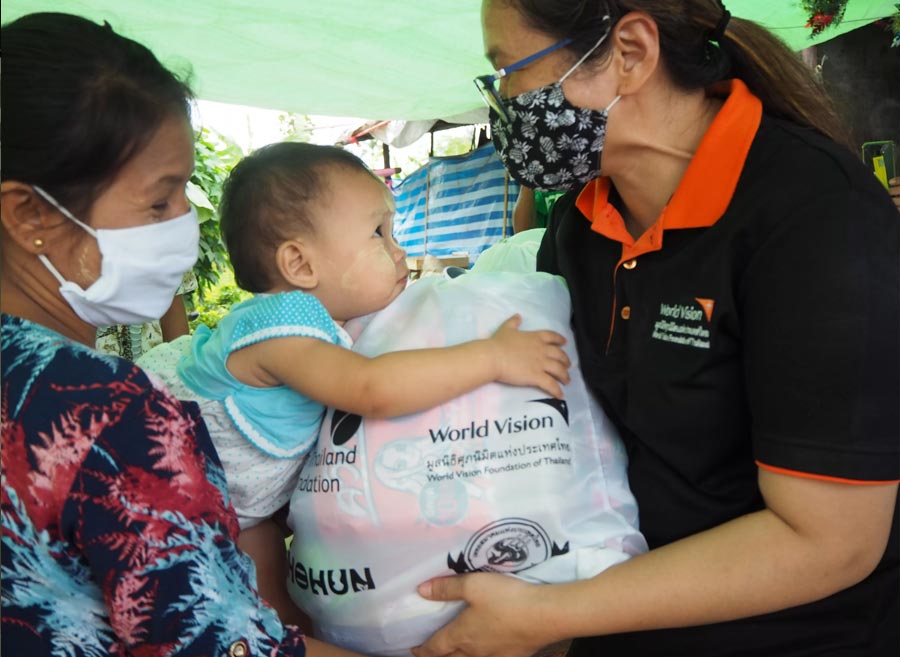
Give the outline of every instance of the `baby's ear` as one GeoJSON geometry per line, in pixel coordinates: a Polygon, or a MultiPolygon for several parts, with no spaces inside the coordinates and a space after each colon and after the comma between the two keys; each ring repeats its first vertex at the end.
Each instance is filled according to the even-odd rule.
{"type": "Polygon", "coordinates": [[[318,284],[318,276],[312,260],[312,250],[308,244],[296,239],[291,239],[282,243],[276,250],[276,264],[282,277],[290,286],[307,291],[315,288],[318,284]]]}

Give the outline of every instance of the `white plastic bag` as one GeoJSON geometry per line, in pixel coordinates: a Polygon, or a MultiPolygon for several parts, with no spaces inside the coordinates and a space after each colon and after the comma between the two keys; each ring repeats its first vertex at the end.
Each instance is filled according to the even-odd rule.
{"type": "Polygon", "coordinates": [[[313,618],[319,638],[340,646],[375,655],[406,655],[459,612],[460,603],[434,603],[417,596],[416,585],[432,577],[479,570],[509,573],[536,582],[562,582],[588,577],[647,549],[637,527],[637,508],[626,482],[626,455],[612,426],[589,395],[580,374],[569,321],[571,304],[565,283],[550,274],[489,272],[419,280],[367,323],[353,349],[370,357],[395,350],[445,346],[488,336],[511,314],[522,314],[522,330],[552,329],[566,336],[572,382],[564,387],[565,400],[554,400],[538,389],[491,384],[428,411],[392,420],[361,419],[338,410],[328,410],[317,445],[307,459],[291,502],[290,522],[295,533],[290,556],[289,590],[294,601],[313,618]]]}
{"type": "Polygon", "coordinates": [[[527,273],[532,273],[536,271],[536,261],[541,242],[545,232],[545,228],[535,228],[519,232],[492,245],[480,254],[470,270],[474,272],[505,271],[527,273]]]}

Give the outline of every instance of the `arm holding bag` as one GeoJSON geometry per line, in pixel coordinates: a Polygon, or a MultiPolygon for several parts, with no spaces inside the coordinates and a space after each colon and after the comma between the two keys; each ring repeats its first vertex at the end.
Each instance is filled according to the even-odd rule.
{"type": "Polygon", "coordinates": [[[460,603],[427,602],[416,593],[416,585],[432,577],[480,570],[507,573],[533,582],[561,582],[587,578],[648,548],[638,526],[637,507],[626,481],[626,456],[618,436],[587,390],[581,378],[571,328],[569,294],[562,279],[545,273],[483,272],[450,279],[435,277],[418,280],[363,328],[353,349],[368,356],[406,349],[448,346],[489,335],[514,312],[522,315],[522,330],[550,329],[565,335],[572,366],[564,400],[549,398],[540,389],[491,384],[424,412],[391,420],[362,418],[329,408],[316,446],[307,458],[291,501],[290,521],[294,531],[288,587],[295,602],[315,620],[318,637],[343,647],[378,655],[406,655],[460,611],[460,603]]]}

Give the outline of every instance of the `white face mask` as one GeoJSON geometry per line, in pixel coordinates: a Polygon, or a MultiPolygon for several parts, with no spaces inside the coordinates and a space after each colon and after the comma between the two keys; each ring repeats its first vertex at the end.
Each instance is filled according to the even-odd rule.
{"type": "Polygon", "coordinates": [[[196,211],[192,206],[186,214],[166,221],[128,228],[95,230],[77,219],[51,196],[35,185],[34,190],[63,214],[97,239],[102,260],[100,277],[85,290],[75,283],[66,280],[42,253],[38,258],[60,283],[60,293],[82,320],[94,326],[104,326],[118,324],[137,324],[159,319],[170,306],[185,273],[192,268],[198,258],[199,228],[196,211]]]}

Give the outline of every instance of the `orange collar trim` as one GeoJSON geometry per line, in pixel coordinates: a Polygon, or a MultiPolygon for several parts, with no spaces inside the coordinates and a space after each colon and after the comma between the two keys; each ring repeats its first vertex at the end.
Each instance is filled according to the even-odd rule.
{"type": "Polygon", "coordinates": [[[623,244],[623,260],[661,249],[664,229],[699,228],[712,226],[724,213],[732,198],[749,151],[760,124],[762,113],[762,103],[739,78],[718,84],[714,90],[728,97],[704,136],[674,194],[655,223],[636,242],[630,235],[620,214],[608,201],[611,183],[609,178],[599,178],[587,184],[577,198],[576,207],[592,222],[592,230],[623,244]]]}

